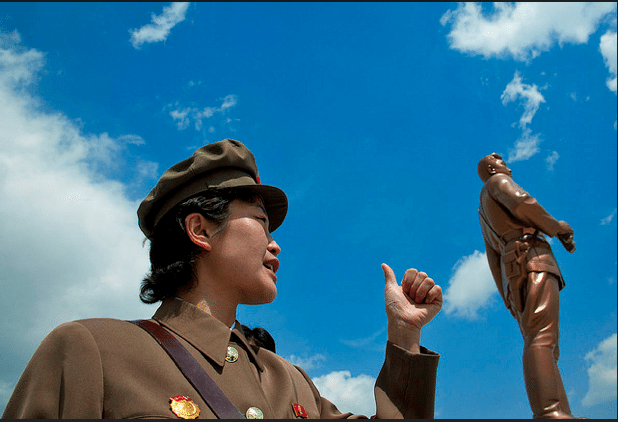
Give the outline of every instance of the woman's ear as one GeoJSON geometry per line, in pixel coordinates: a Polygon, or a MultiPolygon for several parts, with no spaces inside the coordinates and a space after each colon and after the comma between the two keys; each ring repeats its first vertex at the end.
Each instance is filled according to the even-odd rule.
{"type": "Polygon", "coordinates": [[[190,239],[193,243],[207,251],[211,251],[212,248],[209,237],[209,233],[214,227],[214,223],[208,220],[202,215],[199,213],[191,213],[185,217],[185,230],[190,239]]]}

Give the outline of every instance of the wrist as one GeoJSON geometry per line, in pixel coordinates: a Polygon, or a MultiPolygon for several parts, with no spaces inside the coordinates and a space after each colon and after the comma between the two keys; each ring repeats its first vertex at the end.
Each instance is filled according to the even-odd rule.
{"type": "Polygon", "coordinates": [[[412,353],[416,354],[420,354],[420,337],[421,331],[418,327],[399,321],[391,322],[389,321],[387,329],[388,335],[388,340],[392,343],[412,353]]]}

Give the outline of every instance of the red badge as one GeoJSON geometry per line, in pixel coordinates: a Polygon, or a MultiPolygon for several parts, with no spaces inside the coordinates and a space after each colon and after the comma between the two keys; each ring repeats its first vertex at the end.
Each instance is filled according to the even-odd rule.
{"type": "Polygon", "coordinates": [[[261,185],[261,181],[259,176],[256,176],[256,181],[258,185],[261,185]]]}
{"type": "Polygon", "coordinates": [[[298,404],[292,404],[293,409],[296,417],[304,418],[308,418],[308,416],[305,409],[302,405],[298,404]]]}

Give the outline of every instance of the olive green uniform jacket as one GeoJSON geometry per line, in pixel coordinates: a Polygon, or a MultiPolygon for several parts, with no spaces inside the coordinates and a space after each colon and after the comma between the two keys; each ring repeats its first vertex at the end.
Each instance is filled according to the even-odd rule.
{"type": "MultiPolygon", "coordinates": [[[[61,324],[43,340],[24,371],[6,407],[3,418],[177,418],[170,408],[170,397],[187,395],[200,408],[199,418],[214,418],[213,413],[160,345],[143,329],[129,322],[115,319],[88,319],[61,324]]],[[[258,407],[266,418],[295,418],[294,404],[302,405],[309,418],[352,417],[349,413],[341,414],[333,404],[321,396],[305,372],[274,353],[248,344],[238,324],[233,330],[193,305],[179,299],[166,299],[152,318],[167,328],[200,364],[243,415],[251,407],[258,407]],[[238,360],[232,363],[225,361],[228,345],[238,349],[238,360]]],[[[436,373],[439,355],[422,348],[423,354],[414,355],[388,342],[385,362],[375,385],[378,418],[433,418],[436,373]]]]}

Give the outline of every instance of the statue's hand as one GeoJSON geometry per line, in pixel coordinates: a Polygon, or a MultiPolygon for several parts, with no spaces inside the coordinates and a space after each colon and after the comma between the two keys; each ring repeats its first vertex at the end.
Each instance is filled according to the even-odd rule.
{"type": "Polygon", "coordinates": [[[572,238],[572,236],[574,233],[574,231],[569,224],[564,221],[559,221],[560,230],[558,233],[559,235],[563,235],[570,234],[572,238]]]}
{"type": "Polygon", "coordinates": [[[420,272],[415,269],[408,269],[405,274],[400,285],[398,284],[393,270],[386,264],[381,264],[385,277],[385,304],[388,322],[388,336],[390,341],[406,349],[416,353],[420,352],[420,332],[422,327],[430,321],[441,309],[443,300],[441,287],[430,278],[424,272],[420,272]]]}
{"type": "Polygon", "coordinates": [[[558,233],[557,236],[560,241],[564,247],[569,253],[573,253],[576,249],[574,239],[574,232],[570,225],[564,221],[559,221],[561,229],[558,233]]]}

